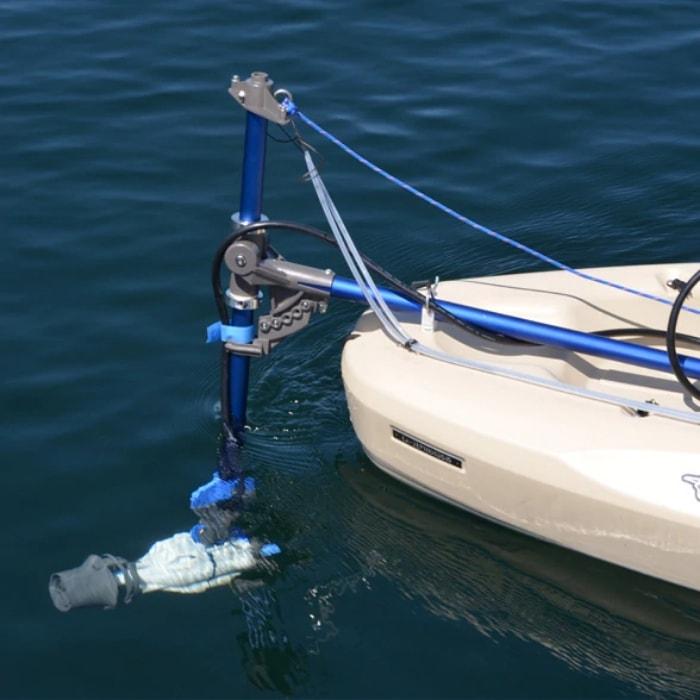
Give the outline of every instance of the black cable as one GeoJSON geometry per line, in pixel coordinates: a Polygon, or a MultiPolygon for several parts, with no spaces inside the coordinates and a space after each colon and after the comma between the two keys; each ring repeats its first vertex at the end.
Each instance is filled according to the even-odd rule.
{"type": "Polygon", "coordinates": [[[284,144],[291,143],[303,154],[306,150],[310,150],[320,155],[316,148],[313,147],[305,141],[302,138],[294,121],[289,121],[294,130],[294,134],[290,134],[281,124],[277,124],[278,128],[285,136],[284,140],[273,136],[268,130],[267,137],[278,143],[284,144]]]}
{"type": "Polygon", "coordinates": [[[228,352],[223,344],[221,348],[220,371],[220,392],[221,414],[222,423],[225,429],[224,444],[227,444],[231,439],[236,440],[235,432],[229,422],[230,412],[230,396],[229,391],[230,371],[228,359],[228,352]]]}
{"type": "Polygon", "coordinates": [[[272,135],[271,133],[267,132],[267,137],[273,141],[282,144],[296,142],[297,140],[296,136],[287,136],[287,138],[283,139],[278,138],[272,135]]]}
{"type": "MultiPolygon", "coordinates": [[[[634,336],[667,339],[667,330],[636,327],[622,328],[608,329],[593,332],[594,334],[612,338],[619,337],[625,337],[634,336]]],[[[684,343],[695,345],[700,345],[700,337],[681,333],[676,333],[676,340],[684,343]]]]}
{"type": "Polygon", "coordinates": [[[681,337],[676,331],[678,319],[684,302],[700,280],[700,271],[698,269],[683,287],[675,301],[670,314],[666,334],[666,345],[670,364],[676,377],[683,387],[696,399],[700,399],[700,390],[689,379],[682,367],[680,359],[677,353],[676,345],[677,339],[681,337]]]}

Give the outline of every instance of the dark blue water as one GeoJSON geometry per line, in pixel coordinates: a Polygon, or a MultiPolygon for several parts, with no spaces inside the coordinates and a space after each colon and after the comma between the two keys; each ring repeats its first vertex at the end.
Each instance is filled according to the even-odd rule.
{"type": "MultiPolygon", "coordinates": [[[[700,693],[700,605],[696,595],[519,536],[418,496],[379,474],[362,454],[349,424],[339,372],[339,349],[358,312],[342,303],[253,368],[248,457],[260,483],[252,523],[294,555],[268,584],[240,595],[227,587],[194,597],[154,594],[116,611],[54,612],[46,591],[48,573],[78,564],[90,552],[112,552],[136,559],[155,540],[192,526],[188,493],[208,478],[217,461],[217,351],[202,344],[203,329],[215,316],[207,279],[211,256],[238,204],[243,117],[225,90],[232,74],[266,69],[308,114],[383,166],[467,214],[576,266],[697,260],[700,219],[700,14],[697,1],[382,2],[120,2],[0,0],[0,210],[2,233],[0,285],[4,514],[0,694],[4,697],[458,697],[697,697],[700,693]]],[[[406,280],[540,269],[538,263],[452,223],[308,134],[321,153],[326,181],[362,249],[406,280]]],[[[291,145],[270,143],[265,212],[271,216],[323,224],[298,153],[291,145]]],[[[294,261],[342,269],[337,256],[310,243],[279,235],[275,244],[294,261]]]]}

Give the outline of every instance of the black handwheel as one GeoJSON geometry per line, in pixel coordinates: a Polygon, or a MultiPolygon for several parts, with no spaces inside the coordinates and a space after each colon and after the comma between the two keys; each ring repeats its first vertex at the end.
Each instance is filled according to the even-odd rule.
{"type": "Polygon", "coordinates": [[[683,304],[694,288],[700,280],[700,270],[698,270],[688,281],[680,292],[673,305],[669,318],[666,336],[666,344],[670,364],[676,377],[683,387],[695,398],[700,399],[700,389],[693,385],[684,371],[677,353],[676,346],[676,341],[677,337],[676,330],[678,320],[683,304]]]}

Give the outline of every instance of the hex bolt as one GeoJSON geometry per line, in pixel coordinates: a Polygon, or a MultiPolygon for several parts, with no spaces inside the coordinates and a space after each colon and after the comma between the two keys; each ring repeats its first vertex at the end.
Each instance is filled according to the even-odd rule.
{"type": "Polygon", "coordinates": [[[235,259],[235,262],[237,266],[242,268],[246,266],[247,262],[246,258],[242,255],[238,254],[235,259]]]}
{"type": "Polygon", "coordinates": [[[274,319],[272,322],[272,327],[276,330],[278,330],[281,326],[281,321],[278,319],[274,319]]]}
{"type": "Polygon", "coordinates": [[[260,323],[260,330],[263,332],[268,332],[270,328],[270,324],[266,321],[264,321],[260,323]]]}
{"type": "Polygon", "coordinates": [[[302,309],[304,310],[308,310],[310,307],[310,302],[307,300],[303,300],[301,304],[302,309]]]}

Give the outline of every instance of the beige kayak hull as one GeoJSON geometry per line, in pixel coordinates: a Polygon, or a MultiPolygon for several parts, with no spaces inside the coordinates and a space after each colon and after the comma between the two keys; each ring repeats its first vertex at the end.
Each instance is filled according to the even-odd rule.
{"type": "MultiPolygon", "coordinates": [[[[370,312],[363,314],[343,350],[342,371],[353,427],[366,453],[377,466],[400,480],[450,503],[528,534],[677,584],[700,590],[700,490],[691,477],[700,475],[700,426],[654,415],[641,416],[628,409],[441,362],[405,350],[389,341],[370,312]]],[[[663,305],[637,298],[558,271],[447,282],[439,285],[438,298],[585,331],[622,327],[665,328],[669,309],[663,305]]],[[[580,386],[693,412],[697,409],[684,397],[673,375],[617,362],[548,348],[504,348],[477,340],[440,322],[434,332],[422,329],[418,316],[399,316],[410,334],[426,344],[472,359],[580,386]]],[[[594,274],[673,299],[667,280],[688,278],[700,265],[684,264],[598,269],[594,274]]],[[[679,330],[700,336],[700,322],[686,313],[679,330]]],[[[631,339],[662,347],[664,340],[631,339]]]]}

